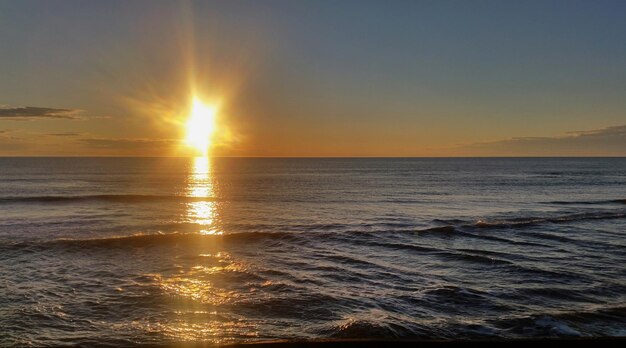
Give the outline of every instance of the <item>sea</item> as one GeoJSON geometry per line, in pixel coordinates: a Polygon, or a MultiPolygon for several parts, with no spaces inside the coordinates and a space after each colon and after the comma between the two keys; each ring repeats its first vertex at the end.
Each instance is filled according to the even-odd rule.
{"type": "Polygon", "coordinates": [[[230,343],[275,340],[347,339],[351,338],[465,340],[626,336],[626,158],[0,158],[0,346],[104,345],[108,346],[165,345],[180,342],[230,343]]]}

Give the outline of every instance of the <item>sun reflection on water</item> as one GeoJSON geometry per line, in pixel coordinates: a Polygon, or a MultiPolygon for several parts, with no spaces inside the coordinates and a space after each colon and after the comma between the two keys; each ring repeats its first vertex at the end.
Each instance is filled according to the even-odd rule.
{"type": "MultiPolygon", "coordinates": [[[[250,271],[247,264],[232,257],[229,253],[221,251],[213,253],[201,253],[192,258],[194,261],[182,264],[179,272],[167,275],[153,274],[153,278],[170,300],[171,312],[173,316],[164,321],[148,324],[145,330],[163,335],[177,341],[203,341],[215,344],[226,343],[234,340],[227,337],[238,336],[240,340],[253,339],[258,336],[258,329],[254,323],[239,315],[225,309],[244,298],[245,294],[238,289],[238,282],[232,283],[225,280],[240,277],[245,277],[250,271]]],[[[195,246],[190,249],[204,249],[195,246]]],[[[179,260],[183,261],[187,256],[179,260]]]]}
{"type": "Polygon", "coordinates": [[[146,325],[145,330],[167,337],[175,341],[199,341],[217,344],[233,342],[233,336],[237,336],[239,340],[255,339],[258,335],[258,328],[245,318],[227,309],[246,295],[240,290],[241,283],[235,279],[247,279],[251,272],[247,263],[234,257],[224,249],[222,233],[219,220],[216,185],[211,159],[207,157],[198,157],[193,160],[187,179],[187,184],[183,194],[194,199],[186,204],[183,220],[198,226],[189,237],[188,242],[183,241],[172,247],[174,270],[149,275],[167,298],[172,316],[146,325]]]}
{"type": "Polygon", "coordinates": [[[216,227],[216,206],[214,184],[214,177],[212,171],[211,159],[208,157],[195,157],[193,165],[193,169],[190,174],[187,195],[191,197],[204,198],[188,204],[187,215],[188,221],[203,226],[198,233],[209,235],[221,235],[223,232],[216,227]]]}

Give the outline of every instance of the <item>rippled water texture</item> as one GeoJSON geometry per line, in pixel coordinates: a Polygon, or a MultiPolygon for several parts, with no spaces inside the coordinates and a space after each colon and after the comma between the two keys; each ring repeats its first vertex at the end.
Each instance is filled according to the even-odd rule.
{"type": "Polygon", "coordinates": [[[427,338],[456,339],[541,337],[626,336],[626,159],[221,159],[5,158],[0,162],[0,345],[43,345],[103,343],[113,345],[186,341],[237,342],[276,339],[339,338],[427,338]]]}

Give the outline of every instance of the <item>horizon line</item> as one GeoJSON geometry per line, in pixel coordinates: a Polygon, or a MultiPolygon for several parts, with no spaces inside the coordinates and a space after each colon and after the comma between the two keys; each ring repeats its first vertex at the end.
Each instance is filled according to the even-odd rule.
{"type": "Polygon", "coordinates": [[[21,155],[12,156],[0,155],[0,158],[178,158],[176,159],[205,157],[216,158],[230,158],[253,159],[388,159],[435,159],[439,158],[443,159],[480,158],[512,158],[510,159],[519,158],[626,158],[626,155],[611,155],[599,156],[595,155],[585,156],[569,156],[565,155],[545,156],[456,156],[123,156],[107,155],[103,156],[93,155],[39,155],[35,156],[21,155]]]}

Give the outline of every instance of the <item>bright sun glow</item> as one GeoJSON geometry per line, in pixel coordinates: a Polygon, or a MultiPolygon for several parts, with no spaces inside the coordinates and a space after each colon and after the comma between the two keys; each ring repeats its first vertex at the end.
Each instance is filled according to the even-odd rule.
{"type": "Polygon", "coordinates": [[[204,156],[207,155],[212,142],[212,139],[216,129],[216,120],[217,108],[212,105],[208,105],[204,103],[198,98],[194,96],[192,104],[192,109],[187,124],[187,130],[186,141],[188,145],[192,146],[204,156]]]}

